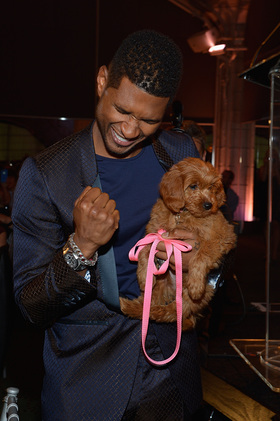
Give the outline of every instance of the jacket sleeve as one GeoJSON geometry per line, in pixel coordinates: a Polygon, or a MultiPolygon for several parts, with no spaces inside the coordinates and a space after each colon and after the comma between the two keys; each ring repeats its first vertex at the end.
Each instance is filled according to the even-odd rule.
{"type": "Polygon", "coordinates": [[[16,190],[12,217],[14,226],[13,251],[14,284],[15,298],[25,318],[34,324],[44,327],[51,325],[55,320],[72,312],[94,299],[96,295],[96,269],[91,269],[91,281],[89,282],[69,267],[63,259],[62,248],[73,229],[72,211],[74,206],[74,202],[63,209],[53,200],[51,192],[44,176],[38,169],[34,159],[28,158],[24,163],[21,170],[16,190]]]}

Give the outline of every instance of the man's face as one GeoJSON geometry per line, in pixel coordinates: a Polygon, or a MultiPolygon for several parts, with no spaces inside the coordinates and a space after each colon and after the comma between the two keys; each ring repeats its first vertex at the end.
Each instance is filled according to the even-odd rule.
{"type": "Polygon", "coordinates": [[[98,79],[98,94],[100,98],[96,112],[96,123],[93,129],[94,142],[96,153],[100,155],[115,158],[124,158],[131,157],[137,154],[141,148],[140,144],[148,137],[154,133],[160,126],[169,98],[162,98],[151,95],[140,89],[130,82],[128,78],[124,77],[118,89],[106,86],[107,78],[107,70],[104,66],[100,69],[98,79]]]}

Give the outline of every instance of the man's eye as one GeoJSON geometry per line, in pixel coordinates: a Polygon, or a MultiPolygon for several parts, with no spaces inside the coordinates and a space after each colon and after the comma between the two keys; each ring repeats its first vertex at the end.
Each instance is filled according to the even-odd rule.
{"type": "Polygon", "coordinates": [[[116,111],[120,113],[121,114],[126,115],[130,114],[126,111],[121,109],[118,109],[116,106],[116,111]]]}
{"type": "Polygon", "coordinates": [[[158,124],[158,121],[150,120],[143,120],[143,122],[149,125],[153,125],[158,124]]]}

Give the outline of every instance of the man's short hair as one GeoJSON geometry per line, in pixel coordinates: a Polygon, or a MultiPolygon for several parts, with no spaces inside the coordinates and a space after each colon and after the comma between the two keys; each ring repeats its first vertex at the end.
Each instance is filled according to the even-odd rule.
{"type": "Polygon", "coordinates": [[[135,85],[146,92],[154,96],[163,97],[172,99],[175,95],[181,79],[182,71],[182,55],[178,46],[167,36],[152,30],[142,30],[131,34],[124,40],[116,52],[109,66],[109,70],[108,87],[118,88],[123,77],[126,77],[135,85]]]}

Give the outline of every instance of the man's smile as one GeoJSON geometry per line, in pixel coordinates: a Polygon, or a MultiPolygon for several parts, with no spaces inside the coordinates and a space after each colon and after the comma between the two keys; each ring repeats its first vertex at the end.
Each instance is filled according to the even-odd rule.
{"type": "Polygon", "coordinates": [[[139,136],[136,137],[138,138],[134,138],[130,140],[128,140],[125,138],[121,136],[116,132],[114,128],[111,128],[112,136],[115,143],[121,146],[130,146],[134,141],[139,139],[139,136]]]}

